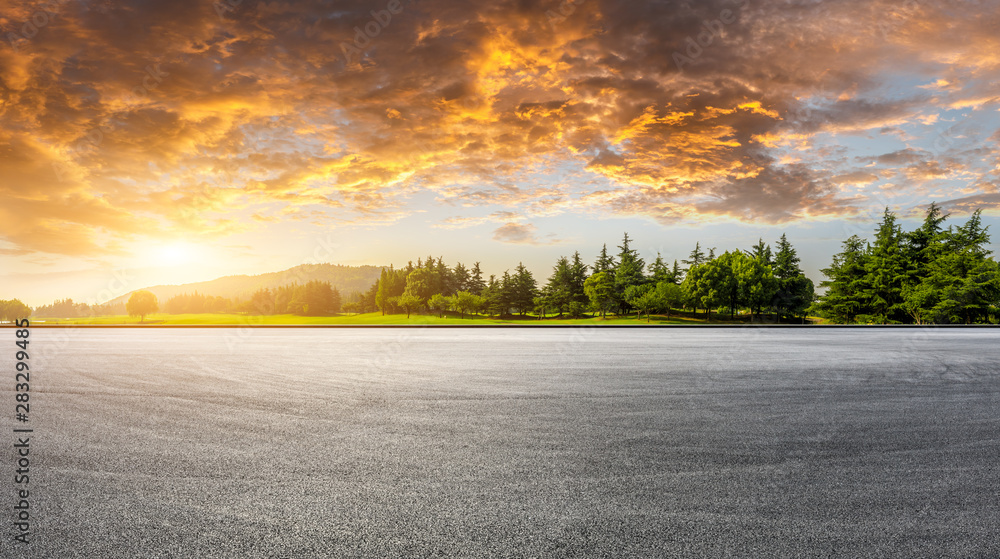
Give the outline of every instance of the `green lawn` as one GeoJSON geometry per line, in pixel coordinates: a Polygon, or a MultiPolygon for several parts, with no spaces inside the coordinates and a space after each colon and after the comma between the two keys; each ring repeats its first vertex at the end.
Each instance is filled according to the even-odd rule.
{"type": "MultiPolygon", "coordinates": [[[[250,315],[234,313],[172,314],[158,313],[147,316],[141,324],[150,326],[163,325],[232,325],[245,326],[272,325],[525,325],[646,325],[647,321],[645,317],[638,321],[634,315],[629,317],[587,318],[575,319],[550,317],[541,320],[533,316],[508,318],[504,320],[480,316],[461,318],[455,313],[449,313],[442,318],[436,315],[412,314],[409,319],[403,314],[392,314],[386,315],[377,312],[353,315],[345,314],[325,317],[313,317],[288,314],[282,315],[250,315]]],[[[140,325],[139,318],[120,315],[95,317],[55,319],[51,318],[32,318],[32,325],[60,324],[103,325],[140,325]]],[[[669,319],[661,315],[653,315],[648,324],[706,324],[704,314],[693,315],[685,312],[683,316],[673,315],[669,319]]],[[[743,324],[748,320],[716,320],[714,314],[711,324],[743,324]]]]}

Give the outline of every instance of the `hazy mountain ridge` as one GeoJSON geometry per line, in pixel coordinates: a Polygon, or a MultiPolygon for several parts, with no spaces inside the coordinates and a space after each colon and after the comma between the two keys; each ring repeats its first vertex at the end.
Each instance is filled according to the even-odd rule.
{"type": "MultiPolygon", "coordinates": [[[[236,300],[249,298],[255,291],[264,288],[273,288],[295,283],[301,284],[315,280],[331,282],[344,296],[355,291],[365,291],[379,278],[383,266],[354,266],[323,263],[321,264],[304,264],[286,270],[255,275],[235,275],[221,277],[213,280],[177,285],[160,285],[142,288],[155,294],[161,305],[174,296],[185,294],[199,293],[203,295],[220,296],[236,300]]],[[[111,301],[112,304],[126,302],[131,294],[130,292],[111,301]]]]}

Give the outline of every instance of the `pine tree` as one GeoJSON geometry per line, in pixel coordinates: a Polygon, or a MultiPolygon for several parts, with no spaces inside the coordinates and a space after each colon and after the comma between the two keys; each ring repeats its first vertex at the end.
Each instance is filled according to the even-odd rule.
{"type": "Polygon", "coordinates": [[[570,304],[576,303],[584,305],[589,301],[584,288],[587,277],[588,266],[584,264],[578,250],[573,256],[570,265],[570,304]]]}
{"type": "Polygon", "coordinates": [[[688,259],[681,261],[687,266],[687,270],[689,271],[705,262],[705,255],[700,248],[700,242],[696,242],[696,245],[690,254],[688,259]]]}
{"type": "Polygon", "coordinates": [[[459,262],[455,266],[452,272],[452,287],[456,293],[463,291],[469,291],[469,282],[471,277],[468,269],[463,264],[459,262]]]}
{"type": "Polygon", "coordinates": [[[478,296],[482,296],[485,289],[486,289],[487,285],[483,278],[483,274],[480,268],[480,263],[476,261],[471,271],[471,275],[468,284],[468,291],[473,294],[478,296]]]}
{"type": "Polygon", "coordinates": [[[538,291],[536,282],[531,273],[520,261],[511,280],[511,306],[518,309],[522,316],[534,308],[534,300],[537,295],[538,291]]]}
{"type": "Polygon", "coordinates": [[[612,271],[615,267],[614,259],[608,255],[606,244],[604,244],[598,258],[593,266],[594,273],[612,271]]]}
{"type": "Polygon", "coordinates": [[[905,317],[903,305],[902,292],[903,283],[906,278],[906,269],[902,251],[903,237],[895,215],[887,207],[870,248],[867,260],[862,298],[870,320],[882,323],[898,322],[905,317]]]}
{"type": "Polygon", "coordinates": [[[773,263],[773,274],[777,281],[777,289],[771,302],[780,318],[789,315],[804,315],[814,296],[814,285],[804,274],[799,266],[800,260],[795,250],[787,238],[786,234],[783,234],[777,243],[777,252],[774,256],[773,263]]]}
{"type": "Polygon", "coordinates": [[[658,251],[656,258],[653,262],[649,264],[648,269],[651,282],[658,283],[664,281],[670,281],[671,276],[671,272],[664,262],[660,253],[658,251]]]}
{"type": "Polygon", "coordinates": [[[834,256],[830,267],[820,270],[829,279],[819,284],[827,290],[824,296],[816,305],[816,309],[823,313],[835,322],[849,324],[855,322],[856,318],[864,309],[862,299],[868,256],[865,242],[856,235],[842,242],[842,251],[834,256]]]}
{"type": "Polygon", "coordinates": [[[386,269],[383,268],[379,279],[377,283],[378,286],[375,299],[375,303],[381,311],[383,316],[387,313],[386,312],[390,297],[389,292],[388,278],[390,277],[386,269]]]}
{"type": "Polygon", "coordinates": [[[758,243],[753,246],[749,254],[754,258],[768,266],[774,266],[773,257],[771,247],[765,243],[762,238],[759,238],[758,243]]]}
{"type": "Polygon", "coordinates": [[[627,311],[629,306],[626,300],[625,293],[630,287],[641,285],[647,281],[643,273],[645,265],[643,260],[634,249],[630,247],[631,238],[625,233],[618,257],[618,263],[615,269],[615,295],[619,308],[619,314],[627,311]]]}
{"type": "Polygon", "coordinates": [[[673,265],[671,275],[671,281],[675,284],[680,285],[684,278],[684,271],[680,267],[677,260],[675,258],[673,265]]]}

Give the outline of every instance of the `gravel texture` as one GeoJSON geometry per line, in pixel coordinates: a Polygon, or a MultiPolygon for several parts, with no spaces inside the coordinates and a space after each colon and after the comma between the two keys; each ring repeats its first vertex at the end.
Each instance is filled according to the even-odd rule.
{"type": "MultiPolygon", "coordinates": [[[[1000,330],[930,329],[345,329],[37,329],[32,330],[31,509],[34,544],[16,547],[10,542],[15,451],[5,442],[0,500],[5,528],[0,557],[555,557],[1000,557],[1000,330]]],[[[13,354],[2,357],[10,378],[0,396],[13,410],[13,354]]],[[[4,411],[5,438],[13,442],[11,415],[4,411]]]]}

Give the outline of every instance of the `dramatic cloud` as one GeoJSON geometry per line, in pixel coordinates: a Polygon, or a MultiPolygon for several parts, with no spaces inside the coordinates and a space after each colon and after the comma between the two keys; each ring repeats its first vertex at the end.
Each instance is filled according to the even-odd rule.
{"type": "Polygon", "coordinates": [[[40,252],[92,257],[119,251],[124,240],[188,233],[224,235],[279,223],[389,223],[419,214],[431,203],[453,216],[430,224],[450,228],[505,222],[492,237],[499,242],[538,243],[535,228],[510,216],[643,217],[667,224],[721,220],[772,223],[851,216],[867,205],[884,205],[886,190],[901,193],[894,201],[912,208],[936,197],[964,210],[976,201],[995,207],[986,185],[996,184],[1000,12],[967,2],[705,0],[697,2],[619,2],[610,0],[461,2],[438,0],[303,2],[27,2],[0,0],[0,175],[0,237],[5,255],[40,252]]]}

